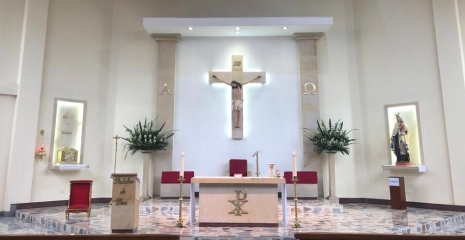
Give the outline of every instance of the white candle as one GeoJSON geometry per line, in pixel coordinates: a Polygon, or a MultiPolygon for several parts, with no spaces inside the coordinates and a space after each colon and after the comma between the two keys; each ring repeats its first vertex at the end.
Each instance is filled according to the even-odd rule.
{"type": "Polygon", "coordinates": [[[297,177],[296,158],[295,151],[293,151],[292,160],[293,172],[292,176],[294,177],[292,178],[297,177]]]}
{"type": "Polygon", "coordinates": [[[184,178],[184,168],[185,156],[183,151],[181,154],[180,170],[180,177],[184,178]]]}

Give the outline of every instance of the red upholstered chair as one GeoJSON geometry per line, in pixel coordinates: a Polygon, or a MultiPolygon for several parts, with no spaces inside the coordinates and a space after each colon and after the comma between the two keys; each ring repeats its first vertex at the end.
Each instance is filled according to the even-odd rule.
{"type": "Polygon", "coordinates": [[[86,212],[89,219],[91,211],[91,204],[92,186],[93,180],[74,180],[70,182],[70,194],[69,198],[68,207],[66,210],[65,215],[66,219],[69,219],[69,213],[75,213],[86,212]]]}
{"type": "MultiPolygon", "coordinates": [[[[317,172],[311,171],[297,171],[297,180],[298,178],[297,184],[316,184],[318,183],[317,172]]],[[[289,184],[293,184],[292,179],[292,173],[291,171],[288,171],[284,172],[284,178],[286,179],[286,183],[289,184]]]]}
{"type": "Polygon", "coordinates": [[[247,160],[245,159],[230,159],[229,164],[229,170],[227,174],[230,176],[234,176],[236,174],[242,174],[242,176],[251,176],[251,172],[249,171],[247,171],[247,160]]]}
{"type": "MultiPolygon", "coordinates": [[[[163,171],[162,174],[161,178],[160,195],[161,198],[179,198],[179,171],[163,171]]],[[[191,182],[191,178],[194,177],[194,171],[184,171],[184,180],[183,184],[190,184],[191,182]]],[[[189,187],[183,187],[183,191],[182,194],[184,198],[190,197],[189,187]]]]}
{"type": "MultiPolygon", "coordinates": [[[[313,171],[297,171],[297,179],[298,179],[296,187],[297,189],[297,197],[301,199],[316,199],[318,196],[318,181],[317,172],[313,171]]],[[[294,198],[294,191],[292,179],[292,171],[284,171],[284,177],[286,180],[287,198],[294,198]]]]}
{"type": "MultiPolygon", "coordinates": [[[[164,171],[162,172],[161,183],[170,184],[179,184],[179,171],[164,171]]],[[[182,183],[191,183],[191,178],[194,177],[194,171],[184,171],[184,182],[182,183]]]]}

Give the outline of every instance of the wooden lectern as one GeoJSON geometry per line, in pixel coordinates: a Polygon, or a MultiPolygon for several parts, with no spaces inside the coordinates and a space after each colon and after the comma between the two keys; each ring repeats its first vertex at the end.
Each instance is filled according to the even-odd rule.
{"type": "Polygon", "coordinates": [[[140,183],[136,173],[112,173],[113,186],[112,195],[111,220],[111,227],[112,233],[132,233],[137,230],[139,223],[139,209],[140,183]]]}
{"type": "Polygon", "coordinates": [[[389,183],[391,202],[391,209],[404,210],[407,208],[406,198],[405,191],[404,177],[391,177],[393,176],[389,177],[389,183]]]}

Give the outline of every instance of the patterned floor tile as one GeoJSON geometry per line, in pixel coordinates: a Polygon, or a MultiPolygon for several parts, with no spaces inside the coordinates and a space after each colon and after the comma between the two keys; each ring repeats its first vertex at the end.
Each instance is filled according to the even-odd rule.
{"type": "MultiPolygon", "coordinates": [[[[389,206],[362,204],[345,204],[344,207],[330,206],[328,202],[323,200],[298,200],[298,216],[303,228],[295,230],[292,226],[295,216],[293,202],[289,202],[288,214],[289,222],[288,226],[281,225],[276,228],[249,228],[245,227],[231,228],[226,227],[216,228],[199,227],[195,224],[191,226],[189,221],[187,201],[184,206],[182,216],[188,227],[180,229],[174,227],[178,218],[178,200],[164,200],[155,198],[140,204],[140,212],[138,234],[150,233],[181,234],[181,239],[216,240],[222,239],[229,240],[243,239],[264,240],[288,240],[293,239],[294,231],[343,232],[374,233],[389,233],[396,234],[400,233],[421,234],[465,234],[465,213],[422,209],[392,210],[389,206]]],[[[57,207],[30,209],[17,211],[15,218],[0,218],[0,234],[110,234],[110,213],[111,207],[107,204],[93,204],[90,220],[85,213],[77,214],[71,214],[69,220],[65,219],[65,207],[57,207]]],[[[282,212],[280,208],[278,219],[282,219],[282,212]]],[[[198,218],[198,209],[195,210],[198,218]]]]}

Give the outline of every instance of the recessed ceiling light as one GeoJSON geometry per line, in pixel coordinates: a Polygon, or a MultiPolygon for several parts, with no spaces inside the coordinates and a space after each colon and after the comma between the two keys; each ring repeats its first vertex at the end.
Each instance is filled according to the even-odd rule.
{"type": "Polygon", "coordinates": [[[236,34],[239,34],[240,32],[241,31],[236,31],[236,34]]]}
{"type": "Polygon", "coordinates": [[[289,28],[285,26],[281,28],[283,29],[284,30],[285,30],[289,28]]]}
{"type": "Polygon", "coordinates": [[[235,30],[240,30],[240,27],[236,27],[235,30]]]}
{"type": "Polygon", "coordinates": [[[193,27],[188,27],[188,30],[193,30],[193,27]]]}

